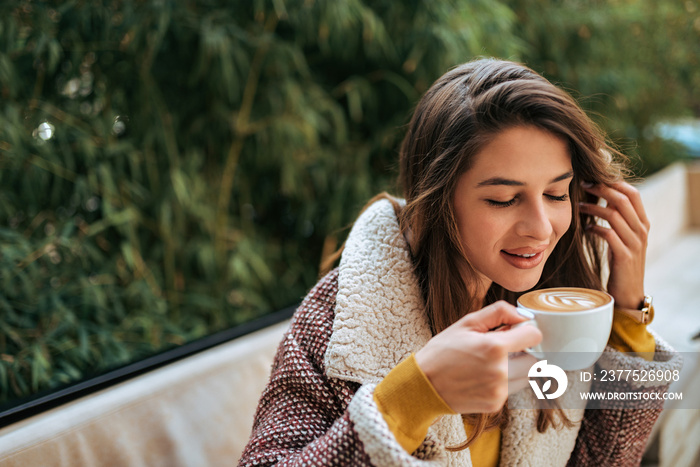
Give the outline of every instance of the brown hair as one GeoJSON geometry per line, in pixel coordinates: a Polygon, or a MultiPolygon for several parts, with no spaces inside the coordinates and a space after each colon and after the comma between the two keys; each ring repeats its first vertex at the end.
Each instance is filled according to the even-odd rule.
{"type": "MultiPolygon", "coordinates": [[[[625,158],[605,141],[605,137],[571,96],[525,66],[511,62],[493,59],[479,59],[454,68],[437,80],[418,103],[400,149],[400,180],[407,205],[397,214],[402,231],[411,233],[413,261],[425,301],[427,314],[433,334],[437,334],[466,314],[500,299],[515,303],[518,294],[493,283],[486,296],[486,303],[479,303],[468,292],[476,281],[476,273],[469,264],[462,248],[454,210],[454,194],[459,177],[470,168],[475,155],[498,133],[513,126],[529,125],[551,132],[567,141],[574,173],[569,194],[573,210],[571,226],[558,243],[547,262],[536,288],[560,286],[577,286],[603,290],[599,239],[584,227],[595,222],[591,216],[579,212],[578,201],[598,202],[580,187],[580,181],[608,184],[622,177],[622,166],[613,160],[613,154],[619,160],[625,158]]],[[[505,427],[508,411],[506,406],[498,413],[462,415],[475,428],[468,442],[455,449],[465,449],[485,430],[498,426],[505,427]]],[[[538,429],[542,433],[551,425],[556,426],[554,414],[558,412],[561,424],[573,426],[562,410],[557,407],[553,410],[539,410],[538,429]]]]}
{"type": "MultiPolygon", "coordinates": [[[[518,125],[529,125],[548,131],[564,139],[568,144],[574,174],[569,193],[573,211],[571,227],[562,237],[545,264],[542,276],[535,287],[576,286],[602,290],[600,241],[586,226],[595,222],[593,217],[578,211],[578,201],[598,202],[598,198],[585,192],[579,182],[609,184],[622,178],[624,156],[607,142],[603,133],[590,119],[572,97],[526,66],[513,62],[494,59],[479,59],[456,67],[439,78],[424,95],[417,105],[400,149],[400,182],[407,205],[402,208],[394,198],[385,193],[375,196],[365,207],[382,198],[392,201],[403,235],[410,233],[413,262],[425,302],[426,312],[433,334],[437,334],[466,314],[501,299],[514,304],[520,294],[507,290],[493,282],[482,304],[468,292],[476,282],[476,273],[467,260],[462,247],[454,210],[454,194],[459,177],[470,168],[475,155],[501,131],[518,125]]],[[[497,427],[504,428],[508,420],[508,409],[506,405],[499,412],[491,414],[464,414],[463,418],[474,427],[468,441],[450,451],[468,448],[485,430],[497,427]]],[[[555,413],[563,426],[574,426],[554,401],[549,401],[551,409],[538,411],[537,430],[544,433],[550,425],[556,427],[555,413]]],[[[322,270],[328,270],[341,254],[342,249],[324,260],[322,270]]]]}

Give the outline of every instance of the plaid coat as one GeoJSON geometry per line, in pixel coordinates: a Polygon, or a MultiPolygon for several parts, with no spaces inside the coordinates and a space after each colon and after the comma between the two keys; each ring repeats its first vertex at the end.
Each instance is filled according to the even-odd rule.
{"type": "MultiPolygon", "coordinates": [[[[424,346],[431,336],[405,241],[399,230],[393,209],[387,201],[378,201],[361,215],[349,236],[340,266],[325,277],[311,290],[296,312],[275,357],[269,382],[258,405],[251,437],[238,465],[285,465],[308,466],[337,465],[415,466],[472,465],[469,450],[449,453],[444,446],[461,444],[466,436],[460,415],[444,415],[432,425],[422,445],[412,455],[404,451],[388,428],[372,397],[376,384],[399,362],[424,346]]],[[[601,410],[566,409],[568,419],[579,422],[572,428],[550,429],[542,434],[536,431],[536,410],[511,410],[508,426],[502,431],[500,465],[564,466],[568,465],[625,466],[639,464],[654,423],[662,409],[662,402],[646,402],[643,409],[619,409],[613,404],[601,410]]],[[[608,348],[601,360],[608,365],[651,370],[680,369],[680,359],[661,339],[657,339],[657,350],[664,361],[649,362],[627,356],[608,348]]],[[[666,391],[668,387],[660,383],[634,383],[620,383],[618,390],[666,391]]],[[[570,393],[590,389],[590,384],[570,379],[570,393]]],[[[522,391],[508,398],[533,398],[532,394],[522,391]]]]}

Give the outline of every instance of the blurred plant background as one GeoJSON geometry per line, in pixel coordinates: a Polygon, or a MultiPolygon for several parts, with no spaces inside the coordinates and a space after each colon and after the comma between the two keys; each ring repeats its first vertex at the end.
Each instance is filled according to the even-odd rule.
{"type": "Polygon", "coordinates": [[[700,2],[533,0],[252,0],[248,1],[198,0],[29,1],[9,0],[0,7],[0,405],[75,381],[297,303],[317,278],[321,257],[337,248],[360,207],[379,190],[397,191],[394,185],[397,148],[414,103],[430,84],[450,67],[484,54],[522,61],[574,93],[627,153],[637,154],[635,170],[642,176],[684,156],[681,148],[657,137],[653,125],[678,118],[698,118],[700,107],[700,15],[700,2]]]}

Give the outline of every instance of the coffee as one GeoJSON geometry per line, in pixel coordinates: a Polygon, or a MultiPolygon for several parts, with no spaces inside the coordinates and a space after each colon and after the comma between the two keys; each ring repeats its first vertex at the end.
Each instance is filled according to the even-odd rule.
{"type": "Polygon", "coordinates": [[[518,298],[518,307],[523,309],[534,315],[534,319],[517,324],[513,327],[530,325],[538,328],[543,336],[541,343],[525,350],[540,360],[547,360],[565,370],[574,370],[587,368],[594,364],[604,350],[609,338],[612,326],[614,299],[605,292],[589,289],[570,287],[561,287],[531,291],[518,298]]]}
{"type": "Polygon", "coordinates": [[[570,312],[590,310],[606,305],[613,299],[606,293],[601,291],[589,289],[570,287],[557,287],[559,288],[544,289],[532,291],[523,295],[518,299],[518,303],[523,307],[528,309],[549,312],[570,312]]]}

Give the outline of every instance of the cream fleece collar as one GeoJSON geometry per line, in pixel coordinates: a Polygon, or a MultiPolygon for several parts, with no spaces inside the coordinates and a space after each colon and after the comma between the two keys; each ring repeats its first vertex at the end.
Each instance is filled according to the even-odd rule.
{"type": "MultiPolygon", "coordinates": [[[[432,336],[424,310],[424,305],[417,279],[414,273],[408,246],[400,230],[393,207],[388,200],[380,200],[372,205],[358,218],[347,240],[339,268],[338,289],[333,330],[325,356],[326,371],[328,376],[363,384],[381,381],[392,368],[425,345],[432,336]]],[[[571,430],[550,430],[545,434],[535,433],[536,410],[512,410],[509,426],[502,432],[501,465],[536,465],[539,458],[551,465],[564,465],[574,447],[578,426],[571,430]]],[[[432,426],[429,435],[448,446],[460,444],[467,438],[460,415],[449,415],[441,418],[432,426]]],[[[471,465],[469,450],[448,454],[449,465],[471,465]]],[[[571,420],[580,420],[583,414],[582,410],[568,413],[571,420]]],[[[517,397],[534,397],[521,391],[517,397]]]]}

